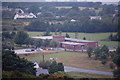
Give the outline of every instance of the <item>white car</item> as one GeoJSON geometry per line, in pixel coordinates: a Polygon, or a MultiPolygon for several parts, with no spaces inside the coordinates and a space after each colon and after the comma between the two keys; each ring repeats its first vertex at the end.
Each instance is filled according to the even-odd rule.
{"type": "Polygon", "coordinates": [[[36,51],[43,51],[43,49],[39,48],[37,48],[36,51]]]}

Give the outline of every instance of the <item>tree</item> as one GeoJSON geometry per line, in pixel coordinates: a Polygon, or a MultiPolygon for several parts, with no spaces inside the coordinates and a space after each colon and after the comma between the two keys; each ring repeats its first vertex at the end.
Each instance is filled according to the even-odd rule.
{"type": "Polygon", "coordinates": [[[40,62],[39,65],[41,67],[44,69],[49,69],[49,67],[51,63],[50,61],[46,61],[44,62],[40,62]]]}
{"type": "Polygon", "coordinates": [[[77,17],[75,16],[80,17],[80,9],[78,7],[74,6],[75,7],[72,7],[70,11],[66,14],[68,17],[77,17]]]}
{"type": "Polygon", "coordinates": [[[106,60],[102,60],[101,62],[104,66],[107,62],[106,60]]]}
{"type": "Polygon", "coordinates": [[[94,50],[95,59],[99,59],[101,54],[100,53],[100,48],[99,47],[94,50]]]}
{"type": "Polygon", "coordinates": [[[59,35],[62,35],[62,31],[59,31],[59,35]]]}
{"type": "Polygon", "coordinates": [[[11,39],[11,35],[10,32],[3,32],[2,34],[2,38],[3,40],[7,39],[11,39]]]}
{"type": "Polygon", "coordinates": [[[43,46],[46,47],[50,46],[50,41],[51,40],[47,39],[43,41],[43,46]]]}
{"type": "Polygon", "coordinates": [[[56,15],[54,13],[50,12],[45,12],[41,15],[44,17],[54,17],[56,15]]]}
{"type": "Polygon", "coordinates": [[[29,36],[26,32],[22,31],[18,31],[20,32],[17,32],[15,39],[15,43],[21,46],[21,45],[25,44],[26,40],[30,37],[29,36]]]}
{"type": "Polygon", "coordinates": [[[58,71],[64,71],[64,68],[63,63],[58,63],[58,71]]]}
{"type": "Polygon", "coordinates": [[[88,57],[91,57],[92,55],[93,49],[91,48],[89,48],[87,49],[88,57]]]}
{"type": "Polygon", "coordinates": [[[116,64],[117,68],[117,69],[113,71],[114,76],[118,78],[120,78],[120,55],[116,55],[113,59],[113,62],[116,64]]]}
{"type": "Polygon", "coordinates": [[[70,38],[69,34],[66,33],[66,37],[69,38],[70,38]]]}
{"type": "Polygon", "coordinates": [[[113,59],[113,61],[117,66],[117,68],[120,68],[120,55],[116,55],[113,59]]]}
{"type": "Polygon", "coordinates": [[[100,51],[101,51],[101,59],[107,59],[105,58],[109,57],[109,52],[108,54],[109,50],[108,47],[105,45],[103,45],[103,46],[100,51]]]}
{"type": "Polygon", "coordinates": [[[53,73],[58,72],[58,65],[56,61],[53,61],[50,66],[49,69],[49,73],[53,73]]]}
{"type": "Polygon", "coordinates": [[[29,12],[36,13],[40,12],[40,8],[37,6],[33,6],[29,7],[28,12],[31,13],[29,12]]]}
{"type": "Polygon", "coordinates": [[[16,32],[11,32],[11,38],[14,39],[16,35],[16,32]]]}
{"type": "Polygon", "coordinates": [[[34,68],[34,64],[30,62],[23,58],[21,58],[18,56],[12,51],[3,51],[2,58],[2,67],[3,65],[2,69],[5,71],[17,71],[22,72],[33,75],[36,75],[36,69],[34,68]]]}
{"type": "Polygon", "coordinates": [[[48,22],[46,22],[37,20],[35,21],[34,21],[27,26],[26,25],[24,29],[30,31],[45,31],[48,27],[49,29],[49,25],[48,22]]]}
{"type": "Polygon", "coordinates": [[[75,33],[75,37],[77,40],[78,36],[78,33],[75,33]]]}
{"type": "Polygon", "coordinates": [[[58,47],[59,43],[58,41],[52,40],[50,42],[50,46],[53,47],[58,47]]]}
{"type": "Polygon", "coordinates": [[[5,11],[7,10],[4,11],[3,9],[2,14],[2,19],[13,19],[15,14],[15,11],[11,10],[13,11],[5,11]]]}
{"type": "Polygon", "coordinates": [[[29,45],[34,45],[34,39],[33,38],[29,38],[29,45]]]}
{"type": "Polygon", "coordinates": [[[83,37],[83,40],[86,40],[86,37],[83,37]]]}
{"type": "Polygon", "coordinates": [[[50,36],[51,34],[50,33],[50,29],[47,28],[46,32],[42,35],[45,36],[50,36]]]}
{"type": "Polygon", "coordinates": [[[109,40],[113,40],[113,34],[110,34],[109,39],[109,40]]]}
{"type": "Polygon", "coordinates": [[[43,41],[40,39],[35,39],[34,42],[33,42],[36,47],[37,49],[37,47],[41,47],[43,45],[43,41]]]}

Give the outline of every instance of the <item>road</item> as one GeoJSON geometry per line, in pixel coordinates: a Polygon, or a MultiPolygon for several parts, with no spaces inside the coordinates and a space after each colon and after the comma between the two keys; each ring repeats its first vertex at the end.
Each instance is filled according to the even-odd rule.
{"type": "Polygon", "coordinates": [[[112,76],[113,75],[112,72],[99,71],[95,70],[91,70],[80,68],[72,67],[68,66],[64,66],[65,73],[66,72],[82,72],[93,73],[97,74],[110,75],[112,76]]]}

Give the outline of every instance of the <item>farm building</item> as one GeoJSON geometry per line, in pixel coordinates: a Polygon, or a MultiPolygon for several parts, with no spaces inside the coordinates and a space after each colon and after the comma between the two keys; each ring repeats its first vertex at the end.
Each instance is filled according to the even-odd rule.
{"type": "Polygon", "coordinates": [[[76,51],[85,52],[89,47],[94,48],[98,47],[98,42],[96,41],[83,40],[77,39],[67,38],[66,39],[64,35],[53,35],[55,36],[50,36],[36,37],[31,37],[35,39],[40,39],[44,40],[48,39],[49,40],[55,40],[59,42],[60,43],[60,47],[65,49],[67,51],[76,51]]]}

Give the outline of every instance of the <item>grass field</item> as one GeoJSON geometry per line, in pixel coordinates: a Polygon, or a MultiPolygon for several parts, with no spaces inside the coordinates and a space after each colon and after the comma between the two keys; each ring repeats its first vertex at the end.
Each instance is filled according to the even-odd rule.
{"type": "Polygon", "coordinates": [[[120,44],[120,42],[114,41],[98,41],[98,43],[102,45],[106,45],[110,47],[110,46],[114,47],[118,47],[118,44],[120,44]]]}
{"type": "Polygon", "coordinates": [[[114,78],[111,76],[98,74],[94,74],[81,72],[66,72],[66,74],[68,77],[75,78],[114,78]]]}
{"type": "MultiPolygon", "coordinates": [[[[98,41],[98,43],[102,45],[113,46],[117,47],[118,46],[118,42],[116,41],[102,41],[100,40],[108,39],[108,37],[111,33],[78,33],[78,39],[83,39],[83,37],[86,37],[87,40],[93,40],[98,41]]],[[[41,35],[45,32],[29,32],[27,33],[31,36],[29,37],[38,36],[43,36],[41,35]]],[[[67,33],[69,34],[71,38],[74,38],[75,37],[75,33],[67,33]]],[[[50,33],[53,35],[56,33],[52,32],[50,33]]],[[[61,33],[65,35],[66,33],[65,32],[61,33]]],[[[114,34],[115,34],[117,33],[112,33],[114,34]]]]}
{"type": "MultiPolygon", "coordinates": [[[[111,33],[78,33],[78,39],[83,39],[83,37],[86,37],[87,40],[98,40],[107,39],[108,37],[111,33]]],[[[45,32],[28,32],[28,33],[31,37],[36,36],[43,36],[41,35],[45,32]]],[[[75,33],[67,33],[69,34],[71,38],[75,38],[75,33]]],[[[53,35],[56,33],[52,32],[50,33],[53,35]]],[[[65,35],[66,33],[65,32],[61,33],[65,35]]],[[[112,33],[115,34],[117,33],[112,33]]]]}
{"type": "MultiPolygon", "coordinates": [[[[78,67],[82,68],[95,70],[106,71],[111,71],[109,72],[113,71],[109,68],[109,64],[103,65],[102,66],[101,61],[97,60],[94,59],[94,57],[90,58],[87,57],[89,56],[85,53],[73,52],[56,52],[54,53],[48,53],[50,54],[43,53],[45,54],[44,57],[45,55],[45,60],[49,60],[51,58],[55,58],[57,62],[62,62],[64,65],[69,66],[78,67]]],[[[28,56],[22,55],[20,55],[20,56],[25,58],[29,60],[30,61],[35,61],[39,62],[42,61],[43,57],[42,59],[43,56],[39,54],[29,54],[28,56]]]]}

